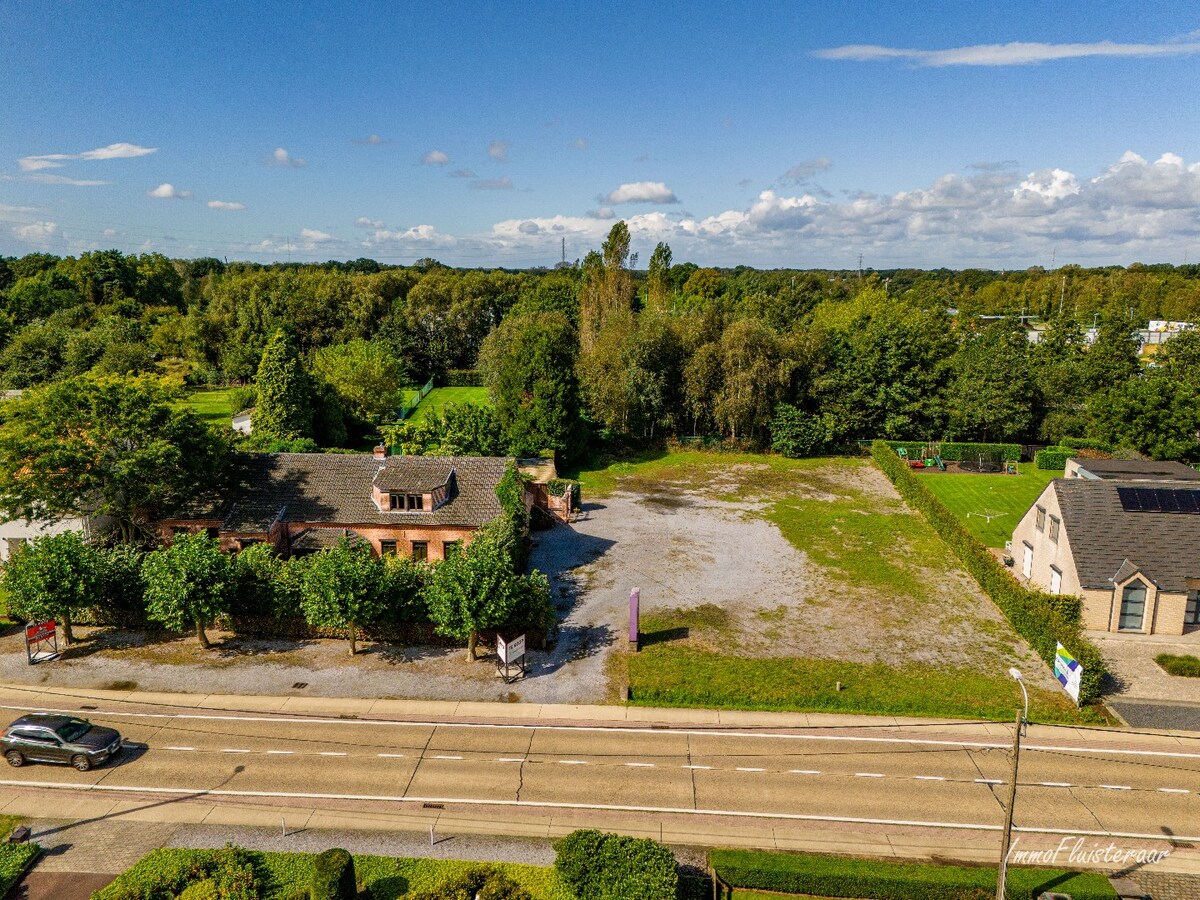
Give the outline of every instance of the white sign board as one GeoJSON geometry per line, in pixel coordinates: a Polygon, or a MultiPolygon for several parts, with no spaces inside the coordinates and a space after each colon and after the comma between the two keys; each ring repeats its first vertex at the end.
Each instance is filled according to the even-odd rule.
{"type": "Polygon", "coordinates": [[[507,665],[515,662],[526,654],[526,635],[521,635],[507,642],[498,634],[497,639],[497,654],[501,663],[507,665]]]}
{"type": "Polygon", "coordinates": [[[1082,674],[1082,665],[1066,650],[1062,644],[1058,642],[1054,666],[1054,673],[1068,694],[1078,705],[1082,674]]]}

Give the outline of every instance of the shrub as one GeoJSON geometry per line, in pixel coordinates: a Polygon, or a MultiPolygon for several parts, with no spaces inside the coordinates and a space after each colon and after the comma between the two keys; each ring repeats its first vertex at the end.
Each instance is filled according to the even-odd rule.
{"type": "Polygon", "coordinates": [[[641,839],[589,830],[577,830],[553,844],[556,851],[555,869],[577,896],[589,900],[675,900],[678,887],[678,874],[675,860],[670,850],[650,839],[641,839]]]}
{"type": "Polygon", "coordinates": [[[218,893],[216,881],[212,879],[208,879],[192,883],[178,895],[177,900],[223,900],[218,893]]]}
{"type": "Polygon", "coordinates": [[[253,408],[257,402],[257,388],[253,385],[246,385],[231,389],[228,396],[232,416],[244,411],[253,408]]]}
{"type": "Polygon", "coordinates": [[[832,440],[834,432],[834,418],[828,414],[818,416],[803,411],[789,404],[779,404],[770,425],[770,431],[773,450],[788,458],[803,458],[817,455],[825,451],[832,440]]]}
{"type": "Polygon", "coordinates": [[[1077,450],[1091,450],[1111,453],[1113,449],[1112,444],[1107,442],[1093,439],[1065,437],[1058,442],[1061,447],[1077,450]]]}
{"type": "Polygon", "coordinates": [[[1035,454],[1035,464],[1038,469],[1049,470],[1055,470],[1064,469],[1068,458],[1075,454],[1071,448],[1056,446],[1044,448],[1035,454]]]}
{"type": "Polygon", "coordinates": [[[310,886],[311,900],[354,900],[357,896],[357,888],[353,860],[348,851],[338,848],[324,851],[315,858],[310,886]]]}
{"type": "Polygon", "coordinates": [[[1156,663],[1171,675],[1186,677],[1200,677],[1200,658],[1193,655],[1175,655],[1163,653],[1155,657],[1156,663]]]}
{"type": "Polygon", "coordinates": [[[573,489],[572,498],[572,509],[579,510],[582,504],[582,487],[580,482],[573,479],[555,478],[549,480],[546,484],[547,491],[552,496],[559,497],[563,496],[568,488],[573,489]]]}
{"type": "Polygon", "coordinates": [[[981,454],[988,456],[995,456],[1006,461],[1015,462],[1020,460],[1022,452],[1021,446],[1016,444],[1000,443],[962,443],[946,441],[940,444],[940,455],[943,460],[960,461],[969,460],[981,454]]]}
{"type": "MultiPolygon", "coordinates": [[[[990,900],[995,896],[997,872],[993,867],[972,868],[753,851],[711,851],[708,861],[722,880],[733,887],[829,897],[872,897],[881,900],[990,900]]],[[[1014,899],[1031,900],[1045,891],[1066,892],[1077,900],[1115,900],[1116,895],[1103,874],[1078,874],[1065,871],[1009,868],[1006,894],[1014,899]]]]}
{"type": "Polygon", "coordinates": [[[25,843],[0,843],[0,897],[5,896],[9,888],[19,880],[26,870],[41,852],[41,848],[37,843],[29,842],[25,843]]]}
{"type": "Polygon", "coordinates": [[[412,900],[532,900],[531,894],[519,885],[501,870],[490,867],[481,867],[472,869],[450,878],[434,889],[413,895],[412,900]]]}
{"type": "Polygon", "coordinates": [[[215,896],[223,900],[255,900],[262,895],[262,886],[256,879],[250,853],[240,848],[229,846],[220,850],[185,850],[161,849],[153,851],[95,895],[104,900],[171,900],[195,886],[197,894],[187,894],[188,900],[206,900],[210,895],[198,883],[210,882],[215,889],[215,896]]]}
{"type": "Polygon", "coordinates": [[[1083,675],[1079,697],[1081,705],[1099,698],[1101,683],[1106,672],[1099,650],[1082,636],[1080,620],[1081,603],[1074,598],[1062,598],[1026,588],[1016,582],[985,546],[968,531],[956,515],[946,507],[883,441],[876,441],[872,448],[872,456],[896,487],[902,497],[922,512],[935,530],[957,555],[967,570],[1004,614],[1014,629],[1025,639],[1049,666],[1053,666],[1057,643],[1061,642],[1083,665],[1083,675]]]}
{"type": "Polygon", "coordinates": [[[452,387],[478,387],[485,386],[483,375],[480,371],[472,369],[451,369],[446,371],[445,376],[441,381],[443,386],[452,387]]]}

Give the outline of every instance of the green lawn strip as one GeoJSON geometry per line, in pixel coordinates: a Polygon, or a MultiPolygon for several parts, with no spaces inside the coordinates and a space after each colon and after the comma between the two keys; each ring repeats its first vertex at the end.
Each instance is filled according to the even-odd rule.
{"type": "Polygon", "coordinates": [[[241,410],[232,410],[230,404],[230,396],[234,388],[223,388],[191,392],[179,401],[179,405],[189,407],[206,423],[215,427],[229,427],[233,414],[241,410]]]}
{"type": "MultiPolygon", "coordinates": [[[[479,866],[491,866],[502,870],[530,893],[535,900],[574,900],[552,868],[508,863],[480,863],[460,861],[385,857],[363,855],[354,857],[356,876],[360,884],[369,889],[372,900],[398,900],[414,893],[433,889],[452,876],[479,866]]],[[[98,900],[112,900],[152,895],[153,886],[176,879],[207,851],[175,849],[154,850],[108,886],[93,895],[98,900]]],[[[308,888],[316,854],[249,851],[258,876],[264,887],[264,900],[289,900],[308,888]]]]}
{"type": "Polygon", "coordinates": [[[915,471],[924,485],[961,519],[968,530],[988,547],[1003,548],[1023,515],[1051,480],[1063,477],[1063,470],[1040,470],[1029,464],[1024,464],[1020,475],[925,472],[915,471]],[[994,516],[989,522],[986,515],[994,516]]]}
{"type": "MultiPolygon", "coordinates": [[[[995,896],[997,871],[994,867],[948,866],[761,851],[711,850],[708,861],[720,877],[735,888],[734,897],[752,897],[737,888],[744,888],[823,897],[869,898],[873,900],[990,900],[995,896]]],[[[1066,893],[1076,900],[1112,900],[1117,896],[1104,874],[1071,872],[1067,870],[1010,867],[1006,884],[1006,897],[1032,900],[1044,892],[1066,893]]]]}
{"type": "MultiPolygon", "coordinates": [[[[891,667],[883,665],[797,657],[751,658],[674,645],[671,639],[684,627],[660,620],[643,619],[642,651],[628,656],[628,675],[632,704],[641,706],[710,708],[896,715],[922,717],[1009,720],[1016,704],[1011,679],[998,675],[985,675],[961,665],[891,667]]],[[[1104,720],[1092,709],[1079,710],[1056,693],[1039,689],[1030,689],[1031,720],[1061,723],[1100,723],[1104,720]]]]}
{"type": "Polygon", "coordinates": [[[1200,677],[1200,658],[1193,655],[1174,655],[1165,653],[1155,656],[1156,663],[1167,672],[1173,676],[1192,677],[1200,677]]]}
{"type": "Polygon", "coordinates": [[[481,406],[491,406],[488,389],[484,387],[442,387],[433,389],[420,403],[417,408],[407,421],[418,422],[435,413],[441,414],[447,404],[471,404],[481,406]]]}
{"type": "Polygon", "coordinates": [[[697,488],[704,488],[708,474],[737,466],[755,466],[761,474],[748,473],[745,479],[750,489],[764,489],[774,486],[780,475],[804,470],[818,470],[833,463],[859,465],[865,461],[854,459],[788,459],[782,456],[744,453],[719,453],[700,451],[672,451],[650,450],[626,459],[602,465],[586,461],[579,471],[562,470],[563,476],[575,478],[581,482],[586,496],[593,497],[605,496],[624,486],[637,490],[674,482],[697,488]]]}
{"type": "MultiPolygon", "coordinates": [[[[24,843],[0,843],[0,897],[6,895],[8,891],[21,877],[41,851],[40,845],[30,842],[24,843]]],[[[11,825],[5,832],[11,831],[11,825]]]]}

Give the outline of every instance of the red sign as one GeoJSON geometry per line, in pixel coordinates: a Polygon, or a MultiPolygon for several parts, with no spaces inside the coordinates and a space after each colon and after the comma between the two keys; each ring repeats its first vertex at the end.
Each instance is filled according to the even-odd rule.
{"type": "Polygon", "coordinates": [[[26,626],[26,638],[28,643],[49,639],[56,635],[56,623],[54,620],[40,623],[31,623],[26,626]]]}

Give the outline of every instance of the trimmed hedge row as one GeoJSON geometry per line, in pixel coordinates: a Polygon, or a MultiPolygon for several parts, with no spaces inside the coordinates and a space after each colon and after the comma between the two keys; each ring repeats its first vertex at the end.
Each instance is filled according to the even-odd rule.
{"type": "MultiPolygon", "coordinates": [[[[990,867],[975,868],[867,860],[772,852],[719,850],[709,852],[709,863],[723,881],[732,887],[827,897],[871,897],[880,900],[992,900],[996,892],[997,869],[990,867]]],[[[1113,900],[1117,896],[1104,875],[1095,873],[1081,874],[1060,870],[1009,868],[1005,894],[1011,899],[1032,900],[1045,891],[1065,892],[1077,900],[1113,900]]]]}
{"type": "Polygon", "coordinates": [[[651,839],[640,839],[583,828],[567,835],[553,844],[557,855],[553,866],[567,886],[579,897],[588,900],[676,900],[678,887],[677,862],[669,849],[651,839]]]}
{"type": "Polygon", "coordinates": [[[944,460],[961,461],[965,459],[970,460],[980,454],[991,455],[999,455],[1001,459],[1011,462],[1016,462],[1021,459],[1022,449],[1019,444],[999,443],[962,443],[945,441],[941,443],[940,457],[944,460]]]}
{"type": "Polygon", "coordinates": [[[1035,457],[1035,464],[1038,469],[1049,470],[1057,470],[1064,469],[1068,458],[1075,456],[1075,450],[1064,446],[1051,446],[1038,451],[1035,457]]]}
{"type": "Polygon", "coordinates": [[[1097,700],[1106,670],[1099,650],[1082,635],[1080,622],[1081,602],[1076,598],[1053,595],[1031,590],[1017,583],[986,547],[968,531],[956,515],[945,506],[884,442],[876,441],[872,448],[872,456],[906,501],[922,511],[935,530],[954,551],[968,571],[1005,615],[1015,630],[1026,639],[1048,666],[1053,666],[1057,643],[1061,642],[1084,666],[1080,692],[1080,704],[1097,700]]]}
{"type": "Polygon", "coordinates": [[[1077,450],[1092,450],[1104,452],[1112,452],[1114,448],[1112,444],[1099,440],[1080,438],[1064,437],[1059,442],[1059,446],[1077,450]]]}
{"type": "Polygon", "coordinates": [[[332,848],[321,853],[314,858],[310,890],[311,900],[355,900],[358,893],[353,859],[348,851],[340,848],[332,848]]]}
{"type": "Polygon", "coordinates": [[[10,888],[20,879],[26,870],[41,852],[41,848],[38,844],[31,842],[24,843],[0,843],[0,897],[5,896],[10,888]]]}

